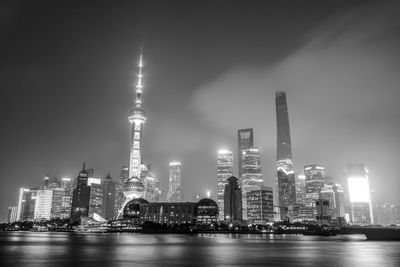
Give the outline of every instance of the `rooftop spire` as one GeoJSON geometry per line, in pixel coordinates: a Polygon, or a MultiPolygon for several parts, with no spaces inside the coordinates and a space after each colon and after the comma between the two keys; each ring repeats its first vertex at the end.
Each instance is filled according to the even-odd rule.
{"type": "Polygon", "coordinates": [[[142,102],[141,96],[142,94],[142,69],[143,63],[142,58],[143,52],[142,54],[143,48],[142,46],[140,52],[139,67],[139,71],[137,77],[136,94],[136,99],[135,103],[136,107],[140,107],[142,102]]]}
{"type": "Polygon", "coordinates": [[[84,161],[82,171],[86,170],[85,169],[85,163],[84,161]]]}

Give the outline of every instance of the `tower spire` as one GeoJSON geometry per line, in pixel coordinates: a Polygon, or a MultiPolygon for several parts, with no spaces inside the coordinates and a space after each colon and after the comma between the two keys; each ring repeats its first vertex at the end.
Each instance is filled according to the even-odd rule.
{"type": "Polygon", "coordinates": [[[135,105],[136,107],[140,107],[142,102],[142,76],[142,69],[143,63],[142,59],[143,53],[143,48],[142,46],[140,52],[139,67],[139,71],[137,77],[136,94],[136,98],[135,105]]]}

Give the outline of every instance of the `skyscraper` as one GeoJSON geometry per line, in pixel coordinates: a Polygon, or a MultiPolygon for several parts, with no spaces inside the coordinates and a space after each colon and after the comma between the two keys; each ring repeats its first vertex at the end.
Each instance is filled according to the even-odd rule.
{"type": "Polygon", "coordinates": [[[88,184],[88,174],[85,169],[85,163],[82,170],[79,173],[77,179],[77,183],[76,187],[73,191],[71,210],[71,214],[70,218],[72,223],[79,222],[81,216],[88,216],[89,212],[89,205],[91,188],[88,184]]]}
{"type": "Polygon", "coordinates": [[[17,216],[18,208],[17,206],[10,206],[8,209],[8,223],[12,223],[16,221],[17,220],[17,216]]]}
{"type": "Polygon", "coordinates": [[[143,64],[142,57],[142,50],[141,52],[139,62],[139,71],[137,77],[136,93],[135,106],[130,110],[129,115],[129,121],[132,125],[130,146],[129,174],[129,178],[125,181],[124,186],[124,194],[126,198],[125,204],[129,201],[134,198],[139,198],[143,196],[144,192],[144,187],[143,182],[141,179],[141,171],[142,157],[141,153],[142,137],[142,126],[146,121],[147,119],[144,108],[142,106],[142,95],[143,91],[142,80],[142,68],[143,64]]]}
{"type": "Polygon", "coordinates": [[[247,220],[247,193],[254,190],[259,190],[260,187],[263,186],[263,182],[261,166],[260,154],[258,148],[250,148],[242,150],[241,160],[242,168],[242,176],[240,177],[240,181],[242,192],[242,201],[243,219],[247,220]]]}
{"type": "Polygon", "coordinates": [[[96,216],[100,216],[103,217],[103,201],[103,195],[102,180],[99,178],[89,177],[88,180],[88,186],[90,186],[89,210],[88,215],[91,218],[99,218],[96,216]]]}
{"type": "Polygon", "coordinates": [[[305,175],[301,174],[298,174],[296,180],[296,203],[300,205],[305,205],[306,203],[306,198],[305,179],[305,175]]]}
{"type": "Polygon", "coordinates": [[[265,224],[266,222],[270,222],[274,220],[273,201],[273,191],[272,187],[261,186],[257,189],[251,190],[246,194],[247,202],[247,221],[252,223],[261,224],[265,224]]]}
{"type": "Polygon", "coordinates": [[[18,202],[17,219],[18,221],[33,220],[34,218],[35,205],[36,203],[37,192],[40,188],[30,188],[32,189],[24,188],[20,188],[19,198],[18,202]]]}
{"type": "Polygon", "coordinates": [[[319,199],[320,197],[320,192],[322,187],[323,187],[325,180],[325,167],[321,165],[317,164],[310,164],[312,165],[308,165],[304,166],[305,181],[306,193],[306,201],[305,205],[308,207],[311,207],[315,209],[315,201],[319,199]]]}
{"type": "Polygon", "coordinates": [[[37,191],[36,203],[35,206],[34,215],[34,219],[39,220],[45,219],[46,220],[50,220],[51,216],[52,201],[53,195],[53,191],[49,189],[41,189],[37,191]]]}
{"type": "Polygon", "coordinates": [[[236,223],[240,223],[242,220],[242,191],[239,185],[238,180],[237,178],[232,176],[228,178],[228,182],[225,186],[224,199],[224,212],[225,220],[229,222],[236,223]]]}
{"type": "Polygon", "coordinates": [[[169,188],[168,192],[167,201],[172,202],[179,202],[183,200],[182,190],[181,186],[182,174],[181,169],[182,171],[181,162],[170,162],[169,165],[169,188]]]}
{"type": "Polygon", "coordinates": [[[230,150],[222,149],[218,151],[217,160],[217,201],[219,209],[219,217],[222,221],[223,220],[224,214],[224,196],[225,186],[227,183],[227,179],[232,176],[233,176],[233,154],[230,150]]]}
{"type": "Polygon", "coordinates": [[[238,132],[238,169],[239,179],[241,178],[243,170],[242,163],[242,157],[241,157],[243,150],[251,148],[253,148],[253,131],[252,127],[247,129],[239,129],[238,132]]]}
{"type": "Polygon", "coordinates": [[[348,185],[349,198],[350,202],[351,213],[350,215],[351,223],[356,224],[369,224],[373,223],[373,216],[369,183],[368,171],[364,164],[360,163],[347,164],[346,174],[348,185]]]}
{"type": "Polygon", "coordinates": [[[282,220],[286,218],[289,206],[293,206],[296,202],[295,173],[294,175],[292,160],[291,141],[289,124],[288,107],[287,109],[286,93],[281,91],[282,92],[276,92],[276,108],[277,130],[277,161],[276,165],[277,169],[276,185],[277,189],[276,200],[277,211],[280,215],[280,219],[282,220]]]}
{"type": "Polygon", "coordinates": [[[109,173],[104,180],[102,184],[103,197],[102,204],[102,216],[107,220],[111,220],[114,216],[114,209],[116,193],[116,185],[109,173]]]}

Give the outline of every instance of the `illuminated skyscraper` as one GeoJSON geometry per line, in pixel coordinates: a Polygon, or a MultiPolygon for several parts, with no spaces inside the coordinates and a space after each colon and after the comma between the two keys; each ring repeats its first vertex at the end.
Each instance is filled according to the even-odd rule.
{"type": "Polygon", "coordinates": [[[46,220],[50,220],[51,216],[52,201],[53,195],[53,190],[47,189],[42,189],[37,191],[36,203],[35,206],[34,215],[34,219],[39,220],[45,219],[46,220]]]}
{"type": "Polygon", "coordinates": [[[129,115],[129,121],[132,125],[131,136],[130,149],[129,172],[129,178],[125,181],[124,186],[124,194],[127,199],[125,203],[134,198],[139,198],[143,196],[144,192],[144,187],[143,182],[141,179],[141,171],[142,157],[141,153],[142,137],[142,126],[146,121],[147,119],[144,108],[142,106],[142,68],[143,64],[142,57],[142,51],[140,55],[139,66],[139,71],[137,76],[136,95],[135,106],[130,110],[129,115]]]}
{"type": "Polygon", "coordinates": [[[102,209],[103,205],[103,195],[102,180],[99,178],[89,177],[88,180],[88,186],[90,186],[90,190],[89,207],[88,217],[93,218],[99,216],[103,217],[102,209]]]}
{"type": "Polygon", "coordinates": [[[230,150],[222,149],[218,151],[217,160],[217,200],[219,208],[219,217],[222,221],[223,220],[224,214],[224,196],[225,186],[227,183],[227,179],[232,176],[233,176],[233,154],[230,150]]]}
{"type": "Polygon", "coordinates": [[[12,223],[16,221],[17,220],[17,216],[18,208],[17,206],[12,206],[8,208],[8,223],[12,223]]]}
{"type": "Polygon", "coordinates": [[[285,92],[276,92],[276,108],[277,130],[277,161],[276,165],[277,169],[276,186],[277,189],[276,200],[277,211],[280,215],[280,219],[284,220],[287,216],[287,212],[290,206],[293,206],[296,202],[295,174],[294,173],[292,161],[291,140],[290,134],[288,110],[285,92]]]}
{"type": "Polygon", "coordinates": [[[172,162],[170,163],[169,164],[169,188],[167,197],[167,201],[172,202],[181,202],[183,199],[181,184],[182,181],[181,162],[172,162]]]}
{"type": "Polygon", "coordinates": [[[263,181],[261,167],[260,153],[258,148],[250,148],[242,150],[241,160],[242,168],[242,176],[240,177],[240,181],[242,192],[242,201],[243,219],[247,220],[247,193],[254,190],[259,190],[260,187],[263,186],[263,181]]]}
{"type": "Polygon", "coordinates": [[[159,179],[154,174],[151,170],[151,163],[146,166],[145,172],[143,172],[142,179],[144,182],[144,191],[145,189],[144,197],[147,201],[152,202],[153,202],[160,199],[160,195],[159,197],[160,192],[159,183],[159,179]]]}
{"type": "Polygon", "coordinates": [[[312,165],[308,165],[304,166],[305,181],[306,193],[306,201],[305,205],[308,207],[313,207],[315,210],[315,201],[319,199],[320,197],[320,192],[322,187],[323,187],[325,180],[325,167],[321,165],[315,164],[310,164],[312,165]]]}
{"type": "Polygon", "coordinates": [[[39,188],[33,188],[29,189],[25,188],[20,188],[19,198],[18,202],[17,219],[19,221],[33,220],[34,218],[35,207],[37,195],[37,190],[38,192],[39,188]]]}
{"type": "Polygon", "coordinates": [[[353,224],[373,224],[373,216],[369,183],[368,171],[362,163],[355,163],[347,165],[346,175],[348,184],[349,197],[351,209],[350,219],[353,224]]]}
{"type": "Polygon", "coordinates": [[[300,205],[305,205],[306,201],[306,197],[305,180],[305,175],[301,174],[299,175],[297,175],[296,182],[296,203],[300,205]]]}
{"type": "Polygon", "coordinates": [[[247,129],[239,129],[238,132],[238,168],[239,180],[241,177],[243,172],[242,159],[241,155],[242,155],[243,150],[251,148],[253,148],[253,131],[252,127],[247,129]]]}

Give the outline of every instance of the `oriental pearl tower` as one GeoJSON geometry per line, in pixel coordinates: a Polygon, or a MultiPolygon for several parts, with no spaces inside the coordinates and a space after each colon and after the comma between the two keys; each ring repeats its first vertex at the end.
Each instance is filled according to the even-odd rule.
{"type": "Polygon", "coordinates": [[[144,193],[144,185],[141,179],[141,160],[142,130],[142,126],[146,121],[147,119],[144,108],[142,106],[142,68],[143,64],[142,59],[142,48],[138,65],[139,69],[137,77],[137,82],[135,94],[136,96],[135,103],[134,107],[130,110],[128,118],[131,125],[130,153],[129,166],[129,178],[125,180],[123,188],[123,192],[126,198],[119,212],[120,216],[123,210],[123,209],[128,202],[133,199],[142,197],[144,193]]]}

